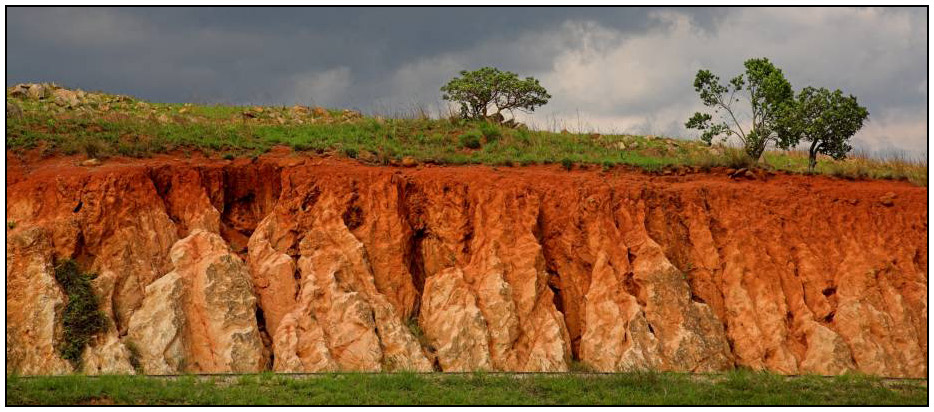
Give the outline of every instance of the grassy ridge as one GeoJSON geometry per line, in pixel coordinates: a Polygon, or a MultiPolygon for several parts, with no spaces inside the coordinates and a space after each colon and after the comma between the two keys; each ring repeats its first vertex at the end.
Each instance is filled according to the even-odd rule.
{"type": "MultiPolygon", "coordinates": [[[[7,113],[6,147],[14,151],[40,149],[45,153],[84,154],[90,157],[124,156],[143,157],[156,153],[200,151],[212,156],[228,158],[259,155],[277,145],[286,145],[297,151],[334,154],[358,159],[371,164],[394,164],[407,157],[417,161],[444,164],[483,164],[504,166],[559,163],[569,168],[578,163],[604,166],[629,165],[653,171],[676,167],[756,167],[802,174],[807,171],[807,156],[797,152],[768,152],[756,166],[739,150],[727,147],[709,147],[699,142],[646,136],[589,134],[540,131],[452,119],[430,119],[424,116],[405,119],[365,117],[355,112],[302,107],[207,106],[151,103],[123,96],[92,93],[84,94],[79,103],[58,105],[52,98],[36,99],[11,96],[8,88],[7,102],[21,109],[14,115],[7,113]]],[[[844,161],[821,158],[815,172],[854,179],[881,178],[909,180],[918,185],[927,185],[927,166],[924,162],[895,158],[879,161],[863,156],[844,161]]]]}
{"type": "Polygon", "coordinates": [[[7,376],[6,401],[8,405],[93,404],[250,404],[404,405],[432,404],[451,405],[478,404],[552,405],[557,404],[614,405],[696,404],[701,405],[733,404],[740,405],[923,405],[927,403],[927,386],[920,381],[885,382],[879,379],[862,376],[818,377],[812,376],[789,378],[772,374],[741,371],[715,376],[663,373],[629,373],[605,375],[545,375],[463,374],[334,374],[311,377],[297,377],[268,374],[222,377],[200,377],[160,378],[140,376],[69,376],[24,378],[7,376]]]}

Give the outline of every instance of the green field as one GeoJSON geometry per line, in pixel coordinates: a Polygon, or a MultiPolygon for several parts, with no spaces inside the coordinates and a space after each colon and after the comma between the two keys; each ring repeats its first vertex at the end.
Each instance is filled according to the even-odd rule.
{"type": "Polygon", "coordinates": [[[863,376],[820,377],[816,376],[786,377],[772,374],[738,371],[720,375],[700,375],[665,373],[575,374],[423,374],[407,373],[385,374],[260,375],[156,377],[134,376],[112,376],[6,377],[6,405],[123,404],[191,405],[228,404],[430,405],[497,404],[524,405],[904,405],[926,405],[928,401],[927,382],[923,380],[886,380],[863,376]]]}
{"type": "MultiPolygon", "coordinates": [[[[111,156],[146,157],[161,153],[171,153],[184,156],[199,152],[211,157],[228,159],[260,155],[275,146],[286,146],[299,153],[349,157],[368,164],[398,164],[407,157],[414,161],[441,164],[481,164],[501,166],[518,166],[534,164],[559,164],[569,169],[585,164],[606,168],[622,165],[634,166],[650,172],[687,167],[705,170],[716,167],[738,168],[751,167],[794,173],[807,173],[807,154],[795,151],[768,151],[759,162],[753,162],[740,150],[729,147],[709,147],[700,141],[663,137],[539,130],[481,122],[467,122],[456,117],[432,118],[417,110],[401,118],[367,117],[353,111],[293,106],[222,106],[151,103],[129,97],[98,93],[86,93],[73,105],[58,105],[51,98],[37,99],[11,96],[8,88],[6,146],[14,155],[33,150],[44,156],[80,154],[92,158],[106,158],[111,156]]],[[[821,157],[815,172],[850,179],[874,178],[904,180],[924,186],[928,183],[926,159],[907,159],[902,156],[876,157],[856,153],[843,162],[821,157]]]]}

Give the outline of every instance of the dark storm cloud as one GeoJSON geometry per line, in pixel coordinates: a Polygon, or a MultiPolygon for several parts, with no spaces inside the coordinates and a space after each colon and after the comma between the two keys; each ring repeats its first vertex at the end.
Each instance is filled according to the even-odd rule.
{"type": "Polygon", "coordinates": [[[8,83],[31,79],[51,79],[84,87],[115,88],[158,100],[179,101],[193,98],[224,99],[234,102],[253,101],[273,102],[284,78],[300,73],[321,71],[336,67],[350,67],[357,82],[376,81],[407,61],[440,53],[456,52],[483,42],[510,38],[525,31],[553,27],[570,18],[602,19],[635,31],[644,26],[643,10],[554,9],[476,8],[99,8],[88,9],[12,8],[8,10],[8,83]]]}
{"type": "Polygon", "coordinates": [[[556,98],[528,121],[549,128],[578,115],[593,129],[692,136],[681,124],[698,103],[690,86],[694,71],[707,66],[725,77],[735,75],[745,57],[768,56],[778,63],[797,87],[810,84],[844,89],[858,95],[872,113],[870,125],[856,137],[863,147],[874,149],[897,148],[919,150],[926,148],[926,11],[922,9],[752,9],[546,8],[403,8],[7,8],[7,85],[27,81],[55,81],[73,87],[125,93],[156,101],[283,104],[302,102],[386,112],[404,109],[405,104],[437,105],[439,86],[460,69],[489,65],[539,77],[556,98]]]}

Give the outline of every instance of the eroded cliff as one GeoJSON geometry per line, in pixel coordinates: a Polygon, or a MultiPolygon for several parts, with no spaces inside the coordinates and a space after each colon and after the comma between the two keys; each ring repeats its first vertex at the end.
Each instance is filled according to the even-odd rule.
{"type": "Polygon", "coordinates": [[[70,258],[97,275],[92,284],[112,325],[85,350],[81,370],[91,373],[143,373],[361,370],[444,370],[567,371],[575,361],[599,371],[658,370],[707,372],[746,367],[788,374],[837,374],[853,371],[889,376],[927,376],[927,189],[886,181],[852,182],[822,177],[776,175],[735,181],[721,173],[657,176],[626,170],[565,172],[556,167],[493,168],[485,167],[368,167],[353,162],[280,153],[233,161],[162,157],[145,160],[109,161],[98,167],[83,167],[66,158],[27,162],[7,155],[7,371],[26,374],[68,373],[75,367],[57,355],[66,297],[51,274],[56,261],[70,258]]]}

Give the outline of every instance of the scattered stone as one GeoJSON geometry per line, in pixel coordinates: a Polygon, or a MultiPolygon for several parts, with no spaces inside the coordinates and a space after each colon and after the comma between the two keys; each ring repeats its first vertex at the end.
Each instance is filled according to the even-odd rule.
{"type": "Polygon", "coordinates": [[[98,166],[102,163],[99,159],[95,158],[90,158],[92,159],[88,159],[81,162],[81,166],[92,167],[98,166]]]}
{"type": "Polygon", "coordinates": [[[757,177],[755,173],[747,168],[741,168],[737,170],[731,169],[727,170],[729,177],[735,179],[744,178],[752,180],[755,180],[757,177]]]}
{"type": "Polygon", "coordinates": [[[418,165],[419,163],[416,159],[410,156],[404,156],[400,164],[404,167],[413,167],[418,165]]]}
{"type": "Polygon", "coordinates": [[[889,192],[879,198],[880,203],[885,206],[888,207],[894,206],[894,199],[898,196],[893,192],[889,192]]]}
{"type": "Polygon", "coordinates": [[[358,153],[357,158],[357,160],[367,163],[372,163],[377,161],[378,160],[376,155],[371,152],[367,150],[362,150],[358,153]]]}
{"type": "Polygon", "coordinates": [[[341,118],[343,120],[352,120],[362,118],[362,114],[360,112],[353,110],[346,109],[342,111],[341,118]]]}
{"type": "Polygon", "coordinates": [[[626,150],[627,148],[627,146],[625,142],[621,141],[615,143],[615,148],[619,150],[626,150]]]}
{"type": "Polygon", "coordinates": [[[290,111],[293,115],[302,116],[309,114],[311,111],[310,107],[300,105],[296,105],[292,107],[291,106],[290,111]]]}
{"type": "Polygon", "coordinates": [[[329,117],[329,114],[327,110],[322,107],[318,106],[315,106],[312,110],[312,114],[316,117],[329,117]]]}

